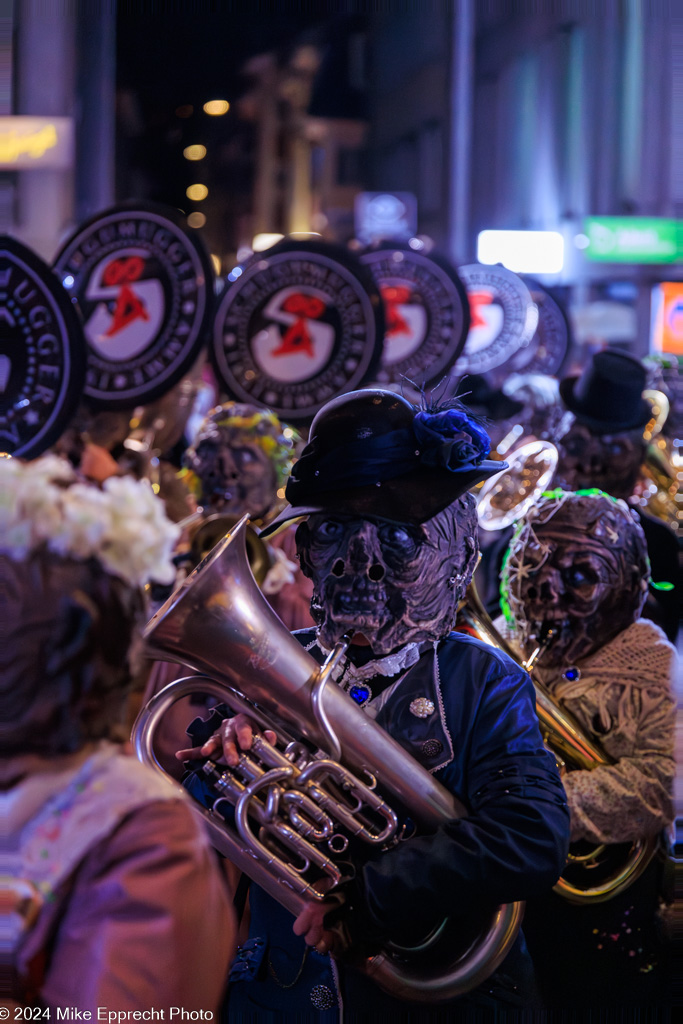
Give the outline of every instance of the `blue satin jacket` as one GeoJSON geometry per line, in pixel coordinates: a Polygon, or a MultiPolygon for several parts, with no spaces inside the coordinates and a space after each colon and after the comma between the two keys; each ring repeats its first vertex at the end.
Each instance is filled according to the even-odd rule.
{"type": "MultiPolygon", "coordinates": [[[[424,654],[405,674],[377,715],[376,721],[465,805],[469,815],[442,825],[434,834],[414,836],[364,863],[355,884],[356,936],[384,935],[406,945],[424,935],[445,915],[466,916],[486,906],[523,900],[548,891],[564,868],[569,841],[569,812],[554,758],[543,746],[535,710],[534,688],[527,674],[505,654],[469,636],[455,632],[424,654]],[[436,710],[426,717],[416,717],[409,707],[416,698],[428,698],[436,710]]],[[[250,887],[251,937],[240,950],[231,974],[229,1002],[230,1020],[259,1012],[290,1013],[327,1024],[337,1020],[340,1007],[379,1013],[405,1011],[406,1004],[395,1001],[357,971],[343,970],[328,957],[308,949],[291,931],[292,917],[256,886],[250,887]]],[[[523,941],[518,942],[500,969],[483,986],[456,1002],[478,1007],[533,1005],[531,975],[523,941]]],[[[324,660],[312,630],[294,634],[318,661],[324,660]]],[[[200,800],[209,801],[202,781],[193,773],[185,784],[200,800]]],[[[190,728],[194,740],[201,740],[214,728],[197,722],[190,728]]]]}

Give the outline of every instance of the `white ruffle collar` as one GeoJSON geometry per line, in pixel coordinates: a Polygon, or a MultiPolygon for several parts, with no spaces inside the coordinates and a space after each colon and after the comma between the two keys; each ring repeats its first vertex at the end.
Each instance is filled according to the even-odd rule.
{"type": "MultiPolygon", "coordinates": [[[[390,678],[411,667],[418,662],[420,655],[420,643],[412,642],[384,657],[371,660],[362,666],[355,666],[349,658],[342,659],[332,675],[333,681],[338,682],[343,675],[345,685],[363,682],[379,676],[390,678]]],[[[330,652],[321,643],[318,638],[317,645],[327,656],[330,652]]]]}

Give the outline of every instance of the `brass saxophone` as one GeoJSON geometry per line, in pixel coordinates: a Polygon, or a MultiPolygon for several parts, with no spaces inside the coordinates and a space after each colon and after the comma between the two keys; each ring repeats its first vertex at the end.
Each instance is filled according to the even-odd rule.
{"type": "Polygon", "coordinates": [[[652,417],[646,426],[644,432],[644,439],[647,444],[642,470],[645,486],[643,496],[647,504],[648,513],[668,525],[678,536],[683,528],[683,490],[681,486],[680,450],[663,434],[663,428],[669,416],[670,404],[666,395],[661,391],[650,389],[643,392],[643,396],[652,405],[652,417]]]}
{"type": "MultiPolygon", "coordinates": [[[[538,647],[527,660],[522,662],[496,628],[481,601],[473,580],[459,612],[460,620],[482,640],[503,651],[529,673],[535,688],[537,714],[545,745],[555,756],[559,767],[569,770],[590,770],[614,762],[594,740],[589,737],[571,714],[557,705],[534,676],[533,667],[542,652],[542,646],[538,647]]],[[[615,847],[601,844],[585,849],[577,844],[572,844],[565,870],[553,890],[570,903],[583,904],[606,902],[629,887],[644,871],[657,849],[658,837],[632,842],[623,857],[621,852],[628,843],[615,847]],[[600,874],[600,882],[593,882],[592,875],[600,874]]]]}
{"type": "MultiPolygon", "coordinates": [[[[390,846],[401,840],[401,828],[393,803],[428,830],[467,813],[458,800],[413,759],[336,685],[327,685],[331,673],[345,652],[348,641],[341,641],[322,669],[277,618],[255,583],[248,563],[245,540],[248,517],[244,517],[201,563],[150,621],[144,635],[150,655],[187,664],[206,675],[172,682],[142,709],[131,735],[137,756],[180,788],[158,764],[154,751],[154,732],[168,709],[181,697],[200,692],[227,704],[235,713],[244,712],[279,736],[275,746],[259,734],[234,770],[208,762],[204,769],[217,795],[210,811],[193,801],[193,807],[208,829],[212,844],[295,916],[309,900],[323,900],[329,885],[344,881],[349,841],[376,849],[390,846]],[[234,826],[228,824],[222,812],[229,805],[234,808],[234,826]]],[[[393,995],[425,1003],[443,1002],[469,991],[490,975],[505,958],[519,931],[524,905],[513,902],[483,913],[465,938],[445,919],[418,949],[404,949],[389,943],[378,955],[364,958],[350,950],[350,961],[393,995]]]]}

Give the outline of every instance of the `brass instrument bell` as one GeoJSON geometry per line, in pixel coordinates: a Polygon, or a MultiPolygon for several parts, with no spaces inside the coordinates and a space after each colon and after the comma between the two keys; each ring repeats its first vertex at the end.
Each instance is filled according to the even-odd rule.
{"type": "Polygon", "coordinates": [[[548,441],[536,440],[523,445],[505,457],[509,468],[485,481],[477,495],[477,510],[480,527],[487,531],[495,531],[504,529],[523,517],[544,490],[550,485],[558,463],[558,452],[556,447],[548,441]]]}

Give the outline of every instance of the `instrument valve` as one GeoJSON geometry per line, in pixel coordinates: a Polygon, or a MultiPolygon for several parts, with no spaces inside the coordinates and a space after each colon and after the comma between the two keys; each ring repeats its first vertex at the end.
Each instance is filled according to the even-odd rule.
{"type": "Polygon", "coordinates": [[[223,769],[209,759],[202,767],[202,771],[210,780],[215,790],[223,795],[230,796],[234,796],[242,791],[244,787],[231,775],[228,769],[223,769]]]}
{"type": "Polygon", "coordinates": [[[347,851],[349,843],[348,838],[340,833],[336,833],[328,839],[328,847],[333,854],[341,854],[347,851]]]}
{"type": "Polygon", "coordinates": [[[203,773],[214,781],[214,785],[220,782],[223,774],[218,768],[215,762],[208,760],[204,764],[201,769],[203,773]]]}
{"type": "Polygon", "coordinates": [[[301,769],[307,764],[310,759],[310,753],[304,745],[298,741],[291,741],[284,750],[284,756],[297,767],[301,769]]]}

